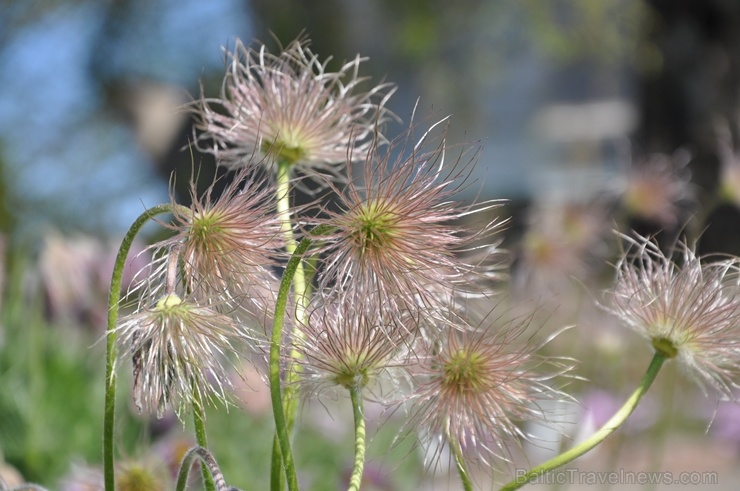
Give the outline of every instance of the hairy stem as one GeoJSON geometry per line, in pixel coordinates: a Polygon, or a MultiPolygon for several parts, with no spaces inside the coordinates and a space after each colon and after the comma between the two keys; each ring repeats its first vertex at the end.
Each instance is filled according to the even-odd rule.
{"type": "MultiPolygon", "coordinates": [[[[290,212],[290,169],[294,162],[283,157],[278,160],[277,181],[277,209],[287,252],[292,255],[295,251],[297,246],[293,231],[293,225],[290,212]]],[[[298,261],[293,279],[293,289],[295,297],[295,319],[303,322],[308,301],[309,288],[308,287],[306,273],[303,261],[298,261]]],[[[292,434],[297,406],[295,402],[294,386],[298,375],[293,364],[287,368],[287,380],[283,397],[287,424],[289,433],[292,434]]],[[[298,354],[294,349],[291,353],[291,360],[298,358],[298,354]]]]}
{"type": "Polygon", "coordinates": [[[350,480],[348,491],[359,491],[362,481],[364,469],[366,444],[366,433],[362,394],[362,390],[356,383],[349,389],[353,408],[355,439],[355,455],[353,469],[350,480]]]}
{"type": "Polygon", "coordinates": [[[282,456],[280,446],[280,440],[276,431],[276,432],[273,438],[273,442],[271,458],[270,481],[270,491],[282,491],[284,487],[285,476],[282,463],[282,456]]]}
{"type": "Polygon", "coordinates": [[[130,249],[137,234],[146,223],[155,216],[172,211],[172,204],[164,204],[148,209],[137,218],[131,226],[123,239],[116,258],[113,270],[108,299],[107,337],[105,406],[104,413],[103,445],[104,477],[105,491],[114,491],[115,482],[113,438],[114,430],[116,388],[116,376],[114,370],[116,355],[116,334],[115,329],[119,313],[119,305],[124,267],[130,249]]]}
{"type": "MultiPolygon", "coordinates": [[[[277,177],[277,189],[276,193],[277,203],[277,210],[286,249],[291,256],[296,250],[297,244],[293,231],[293,223],[291,219],[290,208],[290,178],[289,173],[292,163],[281,159],[278,164],[277,177]]],[[[307,300],[305,296],[306,288],[306,278],[303,264],[299,262],[293,280],[293,286],[296,299],[296,318],[301,319],[306,305],[307,300]]]]}
{"type": "Polygon", "coordinates": [[[283,464],[289,491],[297,491],[297,481],[290,443],[289,429],[287,424],[283,400],[281,376],[280,355],[283,333],[285,312],[291,284],[302,255],[311,246],[311,239],[305,238],[296,248],[284,271],[277,297],[272,332],[270,350],[269,373],[271,398],[276,429],[276,434],[279,444],[279,454],[273,451],[273,469],[275,465],[274,459],[280,458],[283,464]]]}
{"type": "Polygon", "coordinates": [[[523,475],[510,482],[501,488],[501,491],[512,491],[520,488],[537,477],[560,467],[570,462],[586,453],[602,442],[618,428],[622,425],[637,406],[640,400],[649,389],[667,358],[663,353],[656,352],[646,372],[637,388],[618,411],[597,431],[590,437],[578,445],[546,462],[529,470],[523,475]]]}
{"type": "MultiPolygon", "coordinates": [[[[269,371],[270,391],[278,445],[273,445],[271,482],[271,486],[282,486],[281,480],[276,478],[276,467],[280,467],[280,460],[285,472],[289,491],[294,491],[298,489],[294,463],[290,443],[290,428],[287,421],[283,399],[280,361],[286,308],[289,295],[294,276],[304,254],[311,246],[313,242],[312,238],[306,237],[299,243],[287,264],[281,280],[276,301],[270,346],[269,371]]],[[[319,226],[312,231],[312,235],[319,235],[325,233],[330,227],[319,226]]],[[[279,491],[280,488],[271,487],[272,491],[279,491]]]]}
{"type": "Polygon", "coordinates": [[[463,485],[464,491],[472,491],[473,487],[472,482],[465,466],[464,460],[462,454],[460,446],[451,442],[449,446],[453,454],[455,460],[455,464],[458,471],[459,476],[463,485]]]}
{"type": "Polygon", "coordinates": [[[190,449],[185,455],[180,465],[176,486],[176,491],[185,491],[190,471],[193,461],[197,457],[201,462],[202,468],[205,469],[214,484],[216,491],[227,491],[234,488],[228,488],[223,477],[223,475],[215,459],[208,450],[199,446],[190,449]]]}
{"type": "MultiPolygon", "coordinates": [[[[194,426],[197,444],[204,449],[208,449],[205,425],[205,413],[199,393],[196,390],[194,393],[193,410],[194,426]]],[[[215,491],[215,486],[213,477],[209,471],[205,462],[201,462],[201,470],[206,491],[215,491]]]]}

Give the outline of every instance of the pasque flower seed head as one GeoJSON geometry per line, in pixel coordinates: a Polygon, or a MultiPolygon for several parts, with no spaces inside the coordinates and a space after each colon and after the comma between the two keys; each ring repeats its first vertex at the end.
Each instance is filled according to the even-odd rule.
{"type": "Polygon", "coordinates": [[[359,297],[378,296],[388,303],[405,307],[447,305],[456,293],[474,291],[479,280],[489,275],[494,267],[490,260],[498,250],[490,244],[492,235],[500,229],[501,222],[493,220],[479,228],[469,228],[461,222],[467,217],[495,207],[496,203],[489,202],[473,206],[460,205],[453,200],[465,180],[467,166],[464,148],[461,156],[451,163],[445,161],[446,154],[454,152],[446,146],[445,135],[436,140],[430,133],[446,122],[439,121],[410,147],[414,127],[382,152],[374,146],[369,152],[364,167],[364,180],[351,179],[346,189],[334,188],[338,197],[340,211],[326,210],[326,217],[318,222],[331,225],[330,232],[322,236],[326,255],[320,281],[325,289],[335,289],[345,295],[359,297]],[[476,249],[478,243],[486,244],[478,250],[485,258],[466,259],[463,255],[476,249]]]}
{"type": "Polygon", "coordinates": [[[139,411],[156,414],[161,418],[167,408],[173,407],[179,412],[209,399],[227,400],[225,388],[231,385],[228,372],[228,358],[236,352],[236,346],[246,337],[241,326],[229,316],[219,313],[211,308],[199,306],[171,292],[160,297],[154,305],[121,318],[116,331],[122,359],[132,359],[134,375],[134,401],[139,411]]]}
{"type": "Polygon", "coordinates": [[[411,424],[428,443],[440,440],[453,448],[453,453],[462,456],[467,460],[493,468],[510,459],[510,445],[515,445],[525,436],[518,426],[520,422],[530,420],[546,422],[549,416],[541,404],[545,400],[570,401],[569,397],[552,384],[555,378],[568,372],[573,366],[568,360],[543,357],[536,352],[548,341],[533,342],[530,334],[526,334],[530,327],[531,318],[514,319],[486,319],[476,327],[461,319],[450,322],[444,338],[430,341],[416,353],[420,362],[411,368],[415,387],[411,400],[412,404],[411,424]]]}
{"type": "Polygon", "coordinates": [[[202,131],[195,141],[200,150],[212,153],[226,166],[241,167],[254,164],[253,156],[266,156],[265,163],[287,162],[307,173],[322,172],[334,173],[334,164],[362,158],[371,142],[379,137],[378,126],[390,115],[383,105],[394,90],[385,83],[364,91],[360,88],[367,80],[359,75],[359,68],[364,59],[359,56],[344,65],[335,73],[327,69],[328,60],[321,62],[304,40],[296,39],[277,55],[269,53],[264,46],[254,50],[237,41],[233,52],[227,52],[228,67],[219,99],[202,98],[190,106],[196,117],[197,127],[202,131]]]}
{"type": "Polygon", "coordinates": [[[740,289],[738,272],[740,264],[736,258],[719,258],[715,260],[698,258],[693,248],[683,243],[677,244],[669,254],[664,253],[654,241],[647,237],[623,237],[629,246],[616,266],[616,281],[602,306],[614,314],[627,326],[650,341],[654,348],[668,358],[675,358],[692,378],[696,380],[705,391],[709,388],[716,390],[724,398],[735,398],[733,392],[737,385],[737,377],[740,373],[740,289]]]}

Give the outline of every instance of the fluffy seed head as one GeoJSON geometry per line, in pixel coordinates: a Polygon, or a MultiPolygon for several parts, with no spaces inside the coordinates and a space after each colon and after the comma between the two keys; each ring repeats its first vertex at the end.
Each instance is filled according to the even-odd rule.
{"type": "MultiPolygon", "coordinates": [[[[528,420],[546,420],[548,416],[537,404],[545,400],[568,400],[567,396],[547,384],[556,376],[568,371],[570,367],[557,360],[543,358],[535,353],[544,343],[536,344],[521,339],[529,324],[529,320],[497,321],[485,327],[450,326],[446,338],[429,343],[420,352],[420,364],[413,367],[414,386],[412,424],[418,428],[422,437],[431,441],[439,440],[449,445],[471,462],[493,467],[510,459],[510,446],[524,437],[517,423],[528,420]]],[[[441,457],[438,452],[433,459],[441,457]]]]}
{"type": "Polygon", "coordinates": [[[139,411],[156,414],[161,418],[168,407],[174,406],[179,414],[198,401],[217,399],[226,400],[225,388],[230,386],[227,364],[228,357],[236,352],[235,346],[245,337],[238,324],[231,318],[208,307],[201,307],[171,292],[159,298],[154,305],[122,318],[116,330],[119,347],[122,359],[131,359],[133,363],[134,379],[134,401],[139,411]]]}
{"type": "Polygon", "coordinates": [[[670,358],[675,358],[706,393],[708,387],[717,390],[722,397],[733,398],[733,389],[737,387],[737,379],[740,374],[740,289],[738,283],[738,259],[732,258],[703,262],[687,244],[678,244],[668,256],[649,238],[638,236],[634,238],[624,237],[629,247],[617,265],[616,281],[603,307],[617,316],[626,325],[650,341],[655,349],[670,358]]]}
{"type": "MultiPolygon", "coordinates": [[[[412,334],[410,329],[401,327],[393,320],[384,317],[381,310],[368,304],[373,300],[363,303],[357,303],[348,298],[330,300],[324,299],[311,310],[305,323],[299,324],[299,332],[294,342],[301,353],[305,385],[309,392],[319,392],[325,388],[338,387],[349,389],[356,387],[373,391],[380,377],[392,382],[393,377],[381,377],[386,373],[403,366],[412,334]]],[[[374,392],[376,396],[381,397],[380,393],[374,392]]]]}
{"type": "Polygon", "coordinates": [[[198,196],[195,183],[191,183],[192,206],[188,208],[173,203],[173,223],[164,225],[174,231],[174,236],[151,246],[159,252],[159,264],[155,266],[153,285],[164,285],[156,276],[167,274],[170,253],[179,255],[181,262],[180,275],[190,290],[192,298],[202,305],[217,306],[221,312],[245,313],[254,318],[263,319],[274,305],[273,296],[278,281],[271,269],[282,247],[279,220],[275,211],[274,190],[268,186],[260,187],[252,174],[242,170],[218,197],[213,197],[214,185],[210,186],[202,196],[198,196]]]}
{"type": "Polygon", "coordinates": [[[490,274],[494,265],[490,264],[495,248],[489,243],[501,223],[494,220],[475,230],[469,229],[462,222],[463,218],[498,206],[491,202],[472,206],[463,206],[452,200],[463,184],[469,167],[460,158],[447,167],[444,156],[448,151],[444,135],[432,149],[425,148],[432,139],[429,132],[441,123],[433,126],[412,148],[408,148],[413,129],[397,140],[382,154],[375,148],[368,154],[363,181],[353,179],[345,189],[334,188],[339,197],[340,211],[327,210],[323,222],[332,225],[332,232],[321,238],[326,242],[325,267],[320,278],[324,287],[337,289],[355,297],[379,296],[389,303],[420,303],[428,306],[446,302],[458,291],[469,292],[477,288],[476,282],[490,274]],[[466,260],[461,256],[475,250],[483,259],[466,260]],[[478,242],[486,244],[476,250],[478,242]]]}
{"type": "Polygon", "coordinates": [[[123,491],[163,491],[169,486],[165,475],[149,462],[144,462],[130,461],[121,465],[116,478],[116,489],[123,491]]]}
{"type": "Polygon", "coordinates": [[[219,99],[202,98],[191,105],[201,132],[196,142],[200,150],[212,153],[224,164],[233,167],[241,167],[253,162],[247,158],[255,154],[266,155],[268,163],[280,160],[297,165],[305,172],[320,171],[334,173],[332,164],[362,157],[372,139],[376,138],[377,127],[390,115],[383,105],[393,91],[388,85],[380,85],[363,92],[359,87],[367,80],[358,76],[360,64],[365,60],[358,56],[335,72],[327,71],[328,60],[322,63],[316,54],[311,52],[306,41],[299,39],[292,42],[278,55],[269,54],[263,45],[258,51],[246,47],[237,39],[234,51],[227,53],[228,69],[219,99]]]}

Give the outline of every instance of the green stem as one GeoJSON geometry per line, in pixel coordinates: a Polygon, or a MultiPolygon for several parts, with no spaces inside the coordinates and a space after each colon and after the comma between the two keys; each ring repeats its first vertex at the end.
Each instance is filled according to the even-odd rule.
{"type": "MultiPolygon", "coordinates": [[[[193,408],[194,426],[197,444],[204,449],[208,449],[205,425],[205,414],[201,399],[197,391],[194,394],[193,408]]],[[[212,476],[205,463],[201,463],[201,471],[206,491],[215,491],[215,484],[212,476]]]]}
{"type": "Polygon", "coordinates": [[[181,462],[176,485],[176,491],[185,491],[190,471],[194,460],[197,456],[201,461],[202,467],[210,471],[209,476],[212,476],[212,482],[215,482],[215,487],[217,491],[226,491],[231,488],[227,488],[223,475],[214,457],[204,447],[193,447],[186,453],[181,462]]]}
{"type": "Polygon", "coordinates": [[[359,491],[362,481],[364,469],[366,442],[366,433],[362,394],[362,389],[356,384],[349,389],[353,408],[355,437],[355,456],[353,469],[349,484],[348,491],[359,491]]]}
{"type": "Polygon", "coordinates": [[[270,487],[271,491],[282,491],[284,488],[285,475],[282,466],[282,456],[280,448],[280,441],[276,430],[276,432],[273,438],[273,443],[271,460],[270,479],[270,487]]]}
{"type": "MultiPolygon", "coordinates": [[[[285,313],[292,282],[304,254],[313,243],[312,238],[306,237],[298,244],[286,266],[280,284],[276,301],[270,346],[269,369],[270,392],[276,429],[276,435],[279,445],[273,445],[271,483],[272,491],[279,491],[273,486],[281,486],[281,479],[275,479],[277,472],[275,467],[279,467],[282,460],[289,491],[294,491],[298,490],[295,468],[290,443],[290,429],[287,422],[283,399],[280,363],[285,313]]],[[[320,226],[312,230],[312,235],[319,235],[325,233],[330,227],[320,226]]]]}
{"type": "MultiPolygon", "coordinates": [[[[295,252],[297,245],[293,230],[293,225],[290,214],[290,176],[289,174],[292,163],[285,160],[280,160],[278,164],[277,177],[277,189],[276,193],[277,203],[277,210],[279,218],[287,252],[291,255],[295,252]]],[[[296,299],[296,318],[302,320],[307,301],[306,294],[306,278],[303,265],[300,261],[297,266],[293,281],[294,291],[296,299]]]]}
{"type": "Polygon", "coordinates": [[[464,491],[472,491],[473,487],[472,482],[468,473],[465,467],[464,461],[461,450],[460,446],[456,443],[450,442],[449,446],[453,454],[455,461],[456,467],[462,483],[464,491]]]}
{"type": "MultiPolygon", "coordinates": [[[[295,162],[283,157],[278,159],[276,200],[278,217],[280,221],[281,229],[285,243],[286,250],[291,256],[295,253],[297,245],[293,230],[293,225],[290,212],[290,169],[295,162]]],[[[296,305],[295,318],[302,321],[307,303],[307,287],[306,276],[303,264],[300,260],[296,266],[293,278],[293,287],[295,295],[296,305]]],[[[286,387],[283,396],[284,412],[287,423],[288,434],[292,434],[296,409],[296,405],[291,402],[294,397],[293,386],[296,376],[292,367],[288,367],[288,375],[286,387]]],[[[276,433],[273,442],[273,450],[271,470],[271,490],[276,491],[282,491],[283,487],[279,438],[276,433]]],[[[296,358],[296,352],[291,352],[291,359],[296,358]]]]}
{"type": "Polygon", "coordinates": [[[292,281],[303,255],[311,245],[311,239],[305,238],[296,248],[284,271],[277,297],[271,338],[269,372],[271,397],[277,437],[279,442],[280,455],[273,454],[273,466],[276,456],[282,460],[289,490],[294,491],[298,489],[293,459],[290,444],[289,433],[287,425],[281,388],[280,352],[282,342],[285,312],[292,281]]]}
{"type": "MultiPolygon", "coordinates": [[[[289,254],[293,255],[297,247],[293,231],[293,226],[290,216],[290,168],[293,162],[283,159],[279,159],[277,173],[277,188],[276,192],[277,210],[286,249],[289,254]]],[[[280,437],[277,433],[277,421],[276,424],[276,433],[273,439],[273,446],[271,464],[271,491],[282,491],[284,487],[282,458],[280,437]]],[[[300,294],[302,299],[305,294],[305,282],[302,264],[298,261],[294,275],[297,309],[303,304],[298,299],[300,294]]],[[[293,415],[290,407],[285,407],[281,410],[287,418],[287,432],[291,435],[293,426],[293,415]]],[[[289,406],[290,389],[286,389],[284,399],[284,406],[289,406]]]]}
{"type": "MultiPolygon", "coordinates": [[[[290,214],[290,169],[295,162],[283,158],[278,161],[277,180],[277,209],[286,246],[287,252],[292,255],[295,251],[297,246],[293,231],[293,225],[290,214]]],[[[304,321],[305,311],[307,307],[309,290],[307,283],[306,273],[303,261],[299,261],[296,266],[296,270],[293,279],[293,286],[296,307],[295,314],[295,320],[304,321]]],[[[287,371],[287,380],[283,396],[286,417],[289,433],[292,434],[297,406],[295,402],[294,386],[298,376],[296,368],[291,364],[287,371]]],[[[294,360],[300,357],[296,350],[292,350],[290,359],[294,360]]],[[[301,335],[298,331],[293,335],[301,335]]]]}
{"type": "Polygon", "coordinates": [[[656,352],[644,376],[637,388],[618,411],[596,433],[575,447],[528,471],[523,475],[518,477],[501,488],[500,491],[512,491],[520,488],[537,477],[560,467],[570,462],[586,453],[602,442],[620,426],[624,423],[637,406],[640,400],[651,386],[664,362],[668,359],[663,353],[656,352]]]}
{"type": "Polygon", "coordinates": [[[116,385],[116,377],[114,369],[116,354],[116,334],[115,329],[118,319],[122,280],[126,260],[131,247],[136,236],[143,226],[151,219],[160,214],[172,212],[172,204],[164,204],[148,209],[136,219],[124,237],[115,260],[109,292],[108,305],[106,357],[106,380],[103,441],[104,479],[105,491],[114,491],[115,484],[113,438],[114,428],[116,385]]]}

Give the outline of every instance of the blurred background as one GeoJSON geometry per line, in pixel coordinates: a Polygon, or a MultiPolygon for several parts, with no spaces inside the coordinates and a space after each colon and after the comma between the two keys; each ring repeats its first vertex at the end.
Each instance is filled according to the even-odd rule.
{"type": "MultiPolygon", "coordinates": [[[[217,96],[224,70],[224,47],[231,48],[235,39],[263,41],[274,50],[304,33],[322,59],[333,56],[332,67],[359,54],[368,57],[363,74],[399,86],[388,106],[407,123],[417,99],[420,114],[452,115],[451,141],[483,145],[468,197],[509,199],[504,214],[513,217],[505,242],[513,252],[511,294],[565,305],[551,318],[601,326],[593,336],[604,352],[581,346],[587,358],[608,354],[618,363],[631,346],[583,310],[583,285],[597,284],[610,274],[604,268],[615,250],[611,229],[659,232],[670,243],[681,232],[700,240],[700,251],[740,254],[740,159],[735,150],[740,132],[740,3],[735,0],[522,0],[518,1],[352,0],[0,0],[0,251],[4,259],[0,266],[0,448],[8,473],[60,489],[81,476],[95,483],[102,423],[102,383],[106,289],[118,241],[136,216],[148,207],[167,201],[170,175],[186,184],[193,162],[203,167],[206,181],[216,167],[210,155],[194,154],[186,147],[194,134],[188,113],[177,109],[201,93],[217,96]]],[[[693,470],[734,469],[740,447],[739,413],[723,405],[698,404],[692,394],[658,394],[669,408],[687,396],[692,410],[673,416],[673,424],[702,434],[711,420],[716,420],[703,440],[720,446],[687,453],[693,470]],[[705,466],[695,455],[711,456],[705,466]]],[[[151,423],[126,413],[120,423],[120,453],[138,459],[145,448],[175,455],[189,444],[176,423],[151,423]]],[[[239,442],[224,442],[217,452],[237,484],[254,490],[267,479],[267,451],[243,449],[239,442]]],[[[341,444],[329,441],[324,452],[306,452],[313,489],[336,489],[346,465],[341,444]]],[[[238,428],[269,442],[268,415],[258,387],[251,387],[245,403],[247,417],[232,418],[220,427],[225,439],[238,428]]],[[[407,457],[401,477],[388,480],[396,464],[377,470],[377,489],[416,489],[420,478],[419,463],[407,457]]],[[[606,387],[593,398],[597,408],[623,393],[612,372],[586,360],[583,375],[606,387]]],[[[326,414],[308,427],[309,441],[324,433],[326,414]]],[[[664,426],[654,426],[656,446],[667,446],[664,426]]],[[[613,455],[635,455],[616,443],[613,455]]],[[[398,123],[386,132],[392,136],[405,127],[398,123]]],[[[660,458],[652,468],[668,465],[660,458]]]]}

